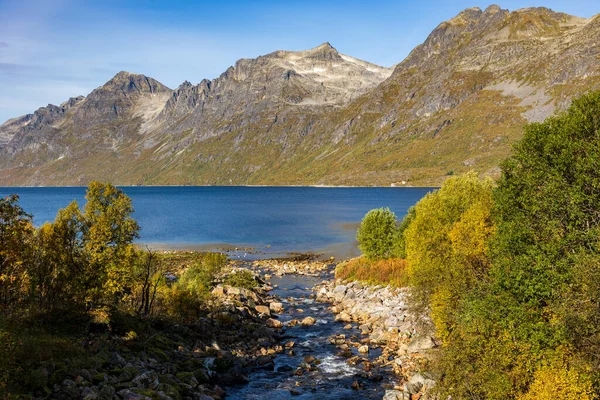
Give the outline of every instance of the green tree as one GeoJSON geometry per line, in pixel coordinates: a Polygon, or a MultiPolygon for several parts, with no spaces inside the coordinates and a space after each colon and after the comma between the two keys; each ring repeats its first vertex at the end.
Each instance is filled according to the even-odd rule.
{"type": "Polygon", "coordinates": [[[83,218],[77,203],[73,201],[69,206],[59,211],[54,222],[45,224],[36,230],[32,257],[27,265],[31,282],[30,289],[32,298],[35,302],[38,311],[48,311],[54,308],[61,308],[81,305],[84,293],[84,283],[88,260],[84,250],[84,246],[82,234],[83,226],[83,218]]]}
{"type": "Polygon", "coordinates": [[[406,258],[406,246],[405,233],[407,229],[415,218],[416,216],[416,209],[414,206],[409,208],[408,212],[398,226],[394,243],[392,251],[393,257],[400,258],[406,258]]]}
{"type": "Polygon", "coordinates": [[[134,268],[134,289],[132,295],[132,302],[134,310],[139,316],[146,317],[152,314],[155,303],[159,294],[159,289],[165,285],[164,268],[161,260],[155,252],[148,249],[145,251],[138,251],[134,268]]]}
{"type": "MultiPolygon", "coordinates": [[[[514,398],[528,393],[524,398],[572,398],[559,395],[563,389],[560,385],[572,385],[573,380],[580,383],[579,389],[568,388],[572,394],[579,390],[586,393],[590,374],[597,385],[600,380],[600,283],[600,93],[594,92],[575,100],[567,112],[538,123],[527,125],[523,139],[515,146],[513,155],[502,164],[502,176],[494,193],[497,232],[492,241],[492,265],[487,279],[471,292],[470,297],[461,307],[459,326],[445,350],[444,379],[443,385],[453,397],[500,399],[514,398]],[[546,360],[563,359],[558,367],[545,366],[546,360]],[[555,381],[557,386],[544,392],[540,388],[555,381]]],[[[596,385],[594,397],[599,393],[596,385]]]]}
{"type": "Polygon", "coordinates": [[[18,195],[12,195],[5,198],[0,198],[0,307],[5,309],[14,305],[25,297],[29,279],[26,268],[26,264],[30,252],[34,229],[31,216],[24,211],[18,204],[18,195]]]}
{"type": "Polygon", "coordinates": [[[357,233],[357,239],[359,244],[359,248],[368,259],[373,260],[388,258],[392,256],[392,252],[397,234],[396,223],[396,215],[388,208],[380,208],[369,211],[362,220],[357,233]]]}
{"type": "Polygon", "coordinates": [[[139,226],[132,216],[133,210],[131,199],[119,189],[109,184],[104,184],[97,182],[92,182],[89,186],[86,195],[87,202],[84,209],[83,240],[85,244],[85,250],[90,260],[89,281],[91,287],[95,287],[95,291],[90,291],[91,300],[103,297],[112,303],[118,302],[125,296],[130,295],[133,275],[131,270],[135,262],[135,250],[132,245],[134,239],[139,238],[139,226]]]}

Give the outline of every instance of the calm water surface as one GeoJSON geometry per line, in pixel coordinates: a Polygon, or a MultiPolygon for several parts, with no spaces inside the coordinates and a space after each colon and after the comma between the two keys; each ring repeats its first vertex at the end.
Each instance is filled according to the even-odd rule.
{"type": "MultiPolygon", "coordinates": [[[[226,247],[254,247],[259,257],[290,252],[316,251],[339,256],[352,256],[357,254],[355,239],[356,227],[366,212],[373,208],[388,207],[401,218],[407,210],[426,194],[432,188],[326,188],[304,187],[123,187],[124,192],[133,199],[134,215],[141,227],[141,236],[139,242],[155,248],[206,249],[218,249],[226,247]]],[[[0,195],[18,194],[23,208],[34,216],[34,221],[37,225],[53,220],[58,210],[66,206],[73,200],[77,200],[82,207],[85,202],[85,187],[14,188],[0,188],[0,195]]]]}

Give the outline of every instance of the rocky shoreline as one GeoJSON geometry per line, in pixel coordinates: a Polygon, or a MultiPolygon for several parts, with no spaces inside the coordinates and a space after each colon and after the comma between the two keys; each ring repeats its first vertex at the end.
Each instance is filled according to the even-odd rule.
{"type": "Polygon", "coordinates": [[[151,321],[156,333],[148,338],[140,338],[131,333],[129,337],[107,336],[106,332],[89,335],[84,345],[86,359],[67,359],[36,371],[42,380],[51,384],[46,395],[51,398],[97,400],[148,400],[155,399],[170,400],[212,400],[225,398],[227,386],[248,383],[247,373],[256,368],[272,368],[275,355],[283,351],[278,333],[269,326],[268,303],[264,298],[271,287],[259,281],[260,286],[255,290],[219,285],[213,290],[212,312],[190,324],[171,324],[164,326],[162,321],[151,321]]]}
{"type": "Polygon", "coordinates": [[[393,371],[400,379],[400,385],[385,392],[384,400],[411,400],[428,398],[428,392],[436,385],[432,375],[426,372],[428,359],[438,346],[432,336],[424,332],[430,324],[426,316],[414,316],[409,307],[409,289],[365,285],[359,282],[342,282],[338,280],[326,282],[315,288],[318,301],[332,303],[331,311],[337,314],[335,320],[346,324],[344,328],[348,330],[359,329],[361,338],[358,342],[341,335],[331,341],[343,349],[352,346],[359,346],[359,352],[367,352],[374,348],[381,348],[382,352],[376,362],[381,366],[391,367],[393,371]]]}
{"type": "MultiPolygon", "coordinates": [[[[106,338],[106,333],[90,336],[84,345],[87,361],[77,368],[78,362],[67,361],[39,370],[40,377],[51,383],[49,397],[69,399],[104,400],[188,399],[195,400],[224,399],[227,395],[228,388],[248,384],[257,371],[291,371],[284,376],[295,379],[297,388],[289,388],[289,394],[296,396],[303,393],[303,385],[310,387],[311,376],[320,371],[320,354],[312,354],[310,348],[298,349],[304,357],[299,366],[276,366],[278,357],[289,358],[295,354],[297,344],[288,336],[295,327],[312,327],[322,323],[323,314],[314,316],[309,305],[313,301],[329,304],[322,312],[333,313],[340,324],[326,340],[329,346],[334,345],[338,361],[360,371],[348,386],[353,390],[362,390],[382,380],[382,374],[395,375],[394,379],[382,386],[386,391],[380,395],[387,400],[428,398],[428,392],[436,384],[431,375],[425,373],[428,357],[435,351],[436,343],[430,336],[422,334],[424,318],[416,318],[410,313],[407,289],[363,285],[358,282],[336,282],[332,275],[335,268],[333,260],[287,260],[231,261],[229,271],[250,270],[258,286],[252,290],[219,284],[212,291],[212,311],[192,324],[173,324],[162,327],[160,321],[153,322],[156,333],[149,338],[119,337],[106,338]],[[306,288],[306,299],[285,298],[271,294],[276,285],[268,283],[270,278],[304,276],[317,285],[306,288]]],[[[334,317],[330,313],[330,322],[335,325],[334,317]]]]}

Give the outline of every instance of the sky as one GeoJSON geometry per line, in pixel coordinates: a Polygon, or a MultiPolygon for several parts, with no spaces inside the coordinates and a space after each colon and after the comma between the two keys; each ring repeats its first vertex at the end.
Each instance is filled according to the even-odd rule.
{"type": "MultiPolygon", "coordinates": [[[[87,94],[104,83],[121,70],[145,74],[174,89],[186,79],[195,84],[206,78],[215,79],[239,58],[251,58],[277,50],[305,50],[328,41],[341,53],[381,65],[390,66],[402,61],[441,22],[451,18],[464,9],[475,6],[484,9],[492,3],[475,0],[362,0],[241,1],[113,0],[0,0],[0,123],[10,118],[30,113],[47,104],[59,104],[71,97],[87,94]]],[[[525,7],[541,6],[587,18],[600,12],[599,0],[507,0],[498,3],[502,8],[513,10],[525,7]]]]}

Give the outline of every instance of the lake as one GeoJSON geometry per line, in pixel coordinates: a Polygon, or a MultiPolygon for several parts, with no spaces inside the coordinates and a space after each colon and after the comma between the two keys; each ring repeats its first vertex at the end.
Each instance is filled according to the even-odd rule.
{"type": "MultiPolygon", "coordinates": [[[[132,198],[135,211],[134,215],[141,227],[139,243],[157,249],[228,250],[233,257],[261,258],[282,255],[291,252],[316,252],[339,257],[349,257],[358,255],[355,239],[356,229],[364,214],[373,208],[388,207],[400,218],[432,188],[331,188],[309,187],[122,187],[123,191],[132,198]]],[[[2,197],[16,192],[20,197],[20,203],[27,213],[33,214],[36,225],[53,220],[58,210],[66,206],[73,200],[77,200],[82,208],[85,203],[85,187],[2,187],[0,191],[2,197]]]]}

